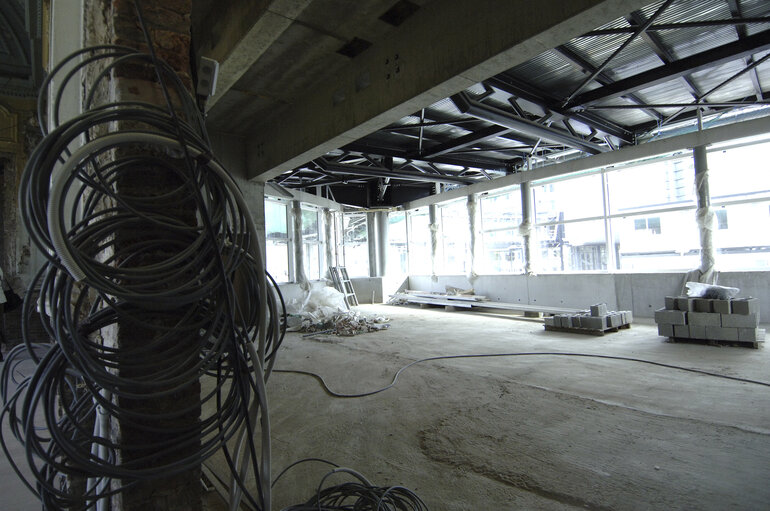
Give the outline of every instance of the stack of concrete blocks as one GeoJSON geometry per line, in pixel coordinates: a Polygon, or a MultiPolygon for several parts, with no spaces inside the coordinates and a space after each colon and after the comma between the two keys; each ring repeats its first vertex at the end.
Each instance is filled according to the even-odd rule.
{"type": "Polygon", "coordinates": [[[757,343],[764,340],[765,331],[758,328],[760,318],[757,298],[710,299],[683,296],[685,297],[665,297],[665,308],[655,311],[655,317],[659,335],[676,339],[693,339],[700,340],[757,343]]]}
{"type": "Polygon", "coordinates": [[[543,318],[546,329],[559,329],[582,330],[599,331],[603,332],[609,329],[624,327],[630,324],[633,320],[632,311],[608,311],[607,304],[603,303],[590,306],[590,312],[588,311],[576,314],[560,314],[543,318]]]}

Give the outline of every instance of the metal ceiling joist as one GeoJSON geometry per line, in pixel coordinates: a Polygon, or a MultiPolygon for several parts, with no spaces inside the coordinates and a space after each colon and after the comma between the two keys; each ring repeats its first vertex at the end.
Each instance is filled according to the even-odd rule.
{"type": "Polygon", "coordinates": [[[734,42],[672,62],[668,64],[584,93],[573,98],[568,108],[578,108],[585,105],[591,105],[609,99],[625,95],[629,93],[663,83],[709,67],[712,67],[770,49],[770,29],[734,42]]]}
{"type": "MultiPolygon", "coordinates": [[[[721,26],[742,25],[759,23],[764,24],[770,24],[770,17],[752,17],[750,18],[736,18],[717,20],[705,20],[689,22],[667,23],[654,24],[648,27],[646,31],[659,31],[674,30],[686,28],[716,27],[721,26]]],[[[628,27],[623,27],[593,30],[581,35],[581,37],[589,37],[621,34],[634,32],[639,28],[633,25],[628,27]]]]}
{"type": "Polygon", "coordinates": [[[545,95],[542,91],[537,91],[527,84],[509,75],[503,76],[499,75],[488,79],[487,83],[500,90],[531,102],[545,109],[550,110],[558,114],[594,127],[627,143],[633,143],[634,137],[632,132],[600,116],[585,112],[573,112],[560,108],[556,99],[545,95]]]}
{"type": "Polygon", "coordinates": [[[435,174],[419,174],[407,171],[391,170],[383,167],[363,166],[329,162],[319,157],[316,163],[331,174],[386,178],[423,182],[445,183],[467,185],[477,181],[473,179],[460,177],[435,174]]]}
{"type": "Polygon", "coordinates": [[[462,112],[486,121],[510,128],[510,129],[556,143],[565,145],[592,154],[597,154],[607,151],[608,149],[595,143],[574,136],[569,133],[522,118],[513,115],[503,110],[473,100],[465,93],[460,93],[450,97],[456,107],[462,112]]]}
{"type": "Polygon", "coordinates": [[[497,0],[445,0],[426,4],[408,19],[340,69],[331,80],[327,80],[300,96],[274,117],[266,116],[253,126],[247,144],[249,177],[265,181],[363,137],[449,95],[454,94],[538,55],[546,48],[554,47],[627,13],[643,7],[649,0],[541,0],[536,4],[522,1],[504,2],[497,0]],[[516,20],[516,30],[511,30],[511,20],[516,20]]]}
{"type": "Polygon", "coordinates": [[[646,30],[675,0],[666,0],[645,23],[637,27],[633,33],[606,59],[586,77],[577,88],[572,91],[564,101],[563,106],[565,106],[590,83],[609,65],[612,60],[631,44],[632,41],[646,30]]]}
{"type": "MultiPolygon", "coordinates": [[[[555,49],[563,56],[585,72],[591,74],[597,69],[582,57],[564,45],[561,45],[555,49]]],[[[630,94],[625,97],[635,104],[640,106],[640,108],[651,117],[655,119],[662,120],[664,116],[652,108],[645,106],[643,101],[634,94],[630,94]]],[[[609,85],[614,81],[606,72],[602,71],[595,75],[596,80],[603,85],[609,85]]]]}
{"type": "Polygon", "coordinates": [[[512,131],[509,129],[498,126],[493,126],[477,131],[439,145],[420,155],[425,158],[430,158],[440,156],[461,149],[462,149],[512,131]]]}
{"type": "MultiPolygon", "coordinates": [[[[433,163],[458,166],[463,167],[470,167],[488,170],[499,171],[506,171],[506,168],[510,167],[520,162],[522,158],[515,158],[508,160],[499,160],[486,157],[482,157],[464,158],[452,155],[442,155],[442,156],[421,160],[427,163],[433,163]]],[[[405,159],[419,160],[412,154],[396,149],[377,146],[363,142],[358,141],[347,145],[343,149],[364,154],[372,154],[382,156],[390,156],[405,159]]]]}

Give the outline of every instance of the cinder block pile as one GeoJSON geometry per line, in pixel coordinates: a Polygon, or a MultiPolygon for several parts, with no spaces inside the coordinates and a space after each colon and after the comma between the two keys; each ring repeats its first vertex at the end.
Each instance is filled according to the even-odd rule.
{"type": "Polygon", "coordinates": [[[605,303],[590,306],[590,311],[577,314],[559,314],[552,316],[543,318],[544,324],[546,330],[558,330],[591,331],[591,333],[605,332],[605,331],[629,326],[633,320],[632,311],[608,311],[607,305],[605,303]]]}
{"type": "Polygon", "coordinates": [[[758,328],[760,318],[757,298],[714,299],[685,297],[665,297],[665,308],[655,311],[655,317],[659,335],[675,339],[693,339],[700,340],[756,343],[764,341],[765,331],[758,328]]]}

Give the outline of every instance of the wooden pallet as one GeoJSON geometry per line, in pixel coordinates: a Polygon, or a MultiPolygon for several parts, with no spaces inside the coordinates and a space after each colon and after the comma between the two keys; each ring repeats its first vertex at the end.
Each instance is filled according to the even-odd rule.
{"type": "Polygon", "coordinates": [[[718,346],[725,346],[740,347],[756,349],[764,342],[763,340],[755,341],[742,341],[720,340],[697,339],[693,338],[675,337],[668,337],[668,342],[675,343],[683,343],[707,345],[718,346]]]}
{"type": "Polygon", "coordinates": [[[602,336],[608,333],[612,333],[617,332],[621,329],[630,329],[631,324],[625,324],[617,327],[613,327],[602,330],[600,329],[591,329],[576,327],[560,327],[544,325],[545,331],[556,331],[560,332],[584,334],[587,335],[602,336]]]}

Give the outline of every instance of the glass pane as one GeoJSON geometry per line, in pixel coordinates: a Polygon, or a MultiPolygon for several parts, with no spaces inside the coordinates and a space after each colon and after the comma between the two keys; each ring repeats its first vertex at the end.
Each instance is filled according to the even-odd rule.
{"type": "Polygon", "coordinates": [[[684,205],[691,205],[695,204],[694,185],[694,170],[692,157],[688,156],[681,158],[650,163],[607,173],[610,208],[612,214],[633,212],[651,209],[684,205]]]}
{"type": "Polygon", "coordinates": [[[716,262],[717,269],[726,271],[733,270],[747,270],[766,269],[770,268],[770,201],[728,206],[715,209],[716,216],[714,224],[713,239],[715,247],[717,251],[716,262]]]}
{"type": "Polygon", "coordinates": [[[586,176],[543,184],[532,187],[536,223],[595,217],[603,216],[604,212],[601,178],[600,173],[586,176]]]}
{"type": "Polygon", "coordinates": [[[288,242],[272,239],[268,239],[266,243],[266,264],[267,270],[277,282],[289,282],[289,271],[288,242]]]}
{"type": "Polygon", "coordinates": [[[345,265],[350,276],[369,276],[369,260],[367,226],[366,217],[366,213],[347,213],[343,215],[343,232],[345,259],[345,265]]]}
{"type": "Polygon", "coordinates": [[[488,232],[483,234],[483,257],[484,272],[489,273],[522,273],[524,270],[524,254],[522,238],[518,234],[518,230],[508,230],[502,231],[488,232]]]}
{"type": "Polygon", "coordinates": [[[517,187],[516,189],[499,195],[482,197],[480,202],[481,208],[481,216],[482,230],[487,231],[492,229],[496,229],[508,227],[518,227],[522,220],[520,191],[517,187]]]}
{"type": "Polygon", "coordinates": [[[607,270],[607,260],[604,221],[600,220],[589,221],[543,226],[536,228],[537,239],[540,248],[539,255],[533,266],[543,272],[607,270]]]}
{"type": "Polygon", "coordinates": [[[387,259],[387,265],[386,271],[389,276],[407,275],[408,270],[408,260],[406,222],[406,216],[405,212],[391,212],[388,216],[388,236],[387,259]]]}
{"type": "Polygon", "coordinates": [[[275,201],[265,200],[265,217],[266,235],[267,239],[280,238],[287,238],[288,234],[287,227],[286,205],[275,201]]]}
{"type": "Polygon", "coordinates": [[[419,275],[431,275],[431,242],[428,209],[420,210],[410,211],[408,216],[410,224],[409,239],[409,262],[410,274],[419,275]]]}
{"type": "Polygon", "coordinates": [[[469,243],[470,233],[469,219],[466,200],[462,200],[439,207],[442,238],[442,259],[441,272],[445,274],[462,274],[470,271],[469,243]]]}
{"type": "Polygon", "coordinates": [[[708,153],[709,183],[710,192],[713,202],[746,198],[757,198],[770,196],[770,174],[767,170],[767,163],[770,159],[770,142],[758,144],[708,153]]]}
{"type": "Polygon", "coordinates": [[[309,280],[316,280],[320,279],[319,245],[312,243],[304,243],[304,253],[305,269],[306,275],[309,280]]]}
{"type": "Polygon", "coordinates": [[[652,271],[669,270],[686,270],[697,268],[700,263],[700,249],[699,234],[695,218],[695,209],[690,210],[616,218],[612,220],[612,230],[616,255],[619,269],[626,270],[652,271]]]}
{"type": "Polygon", "coordinates": [[[319,241],[319,231],[318,214],[317,210],[314,210],[302,208],[302,237],[304,242],[313,241],[319,241]]]}

